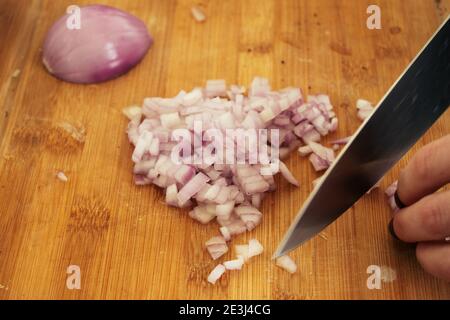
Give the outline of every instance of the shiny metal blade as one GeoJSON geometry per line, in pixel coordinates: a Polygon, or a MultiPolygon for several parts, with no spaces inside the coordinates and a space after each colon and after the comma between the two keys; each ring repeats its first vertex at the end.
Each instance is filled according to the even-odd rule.
{"type": "Polygon", "coordinates": [[[298,214],[273,257],[278,257],[290,251],[317,234],[339,217],[384,176],[447,109],[450,104],[450,21],[448,17],[447,19],[392,87],[378,105],[375,112],[365,122],[344,149],[331,167],[323,177],[298,214]]]}

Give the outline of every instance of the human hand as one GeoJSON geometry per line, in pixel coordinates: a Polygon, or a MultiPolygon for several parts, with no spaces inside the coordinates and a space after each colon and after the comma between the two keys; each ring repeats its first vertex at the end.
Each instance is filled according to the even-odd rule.
{"type": "Polygon", "coordinates": [[[444,240],[450,236],[450,191],[435,192],[450,182],[450,134],[432,143],[419,150],[400,175],[396,197],[397,204],[401,209],[394,217],[392,226],[396,235],[400,240],[410,243],[418,243],[416,249],[416,255],[419,262],[426,271],[435,276],[450,282],[450,242],[444,240]]]}

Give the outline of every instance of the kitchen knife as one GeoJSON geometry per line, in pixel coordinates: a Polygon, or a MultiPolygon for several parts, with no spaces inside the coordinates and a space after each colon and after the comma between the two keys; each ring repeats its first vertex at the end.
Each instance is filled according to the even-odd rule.
{"type": "Polygon", "coordinates": [[[314,236],[338,218],[383,177],[447,109],[450,103],[450,15],[380,102],[374,112],[359,129],[330,168],[326,172],[297,215],[274,255],[278,257],[287,253],[314,236]]]}

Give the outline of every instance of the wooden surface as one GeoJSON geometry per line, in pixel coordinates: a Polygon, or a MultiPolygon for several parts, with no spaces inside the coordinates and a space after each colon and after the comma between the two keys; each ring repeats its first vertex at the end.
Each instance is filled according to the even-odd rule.
{"type": "MultiPolygon", "coordinates": [[[[190,6],[197,1],[101,1],[129,11],[144,20],[155,38],[155,44],[140,66],[119,79],[99,85],[82,86],[61,82],[48,75],[42,66],[40,49],[46,31],[72,1],[0,0],[0,298],[125,299],[209,298],[288,299],[339,298],[365,299],[394,298],[450,298],[450,286],[424,273],[416,261],[413,248],[393,242],[387,231],[390,212],[381,189],[366,196],[323,233],[294,252],[293,257],[299,265],[299,272],[292,276],[274,266],[269,258],[297,211],[311,190],[311,181],[317,177],[308,162],[294,153],[287,163],[302,183],[302,188],[296,189],[279,180],[279,189],[265,200],[263,207],[264,217],[262,225],[250,234],[234,239],[233,244],[243,243],[253,236],[259,239],[267,249],[263,255],[254,259],[240,272],[229,272],[217,286],[206,285],[205,279],[213,264],[201,245],[218,230],[213,226],[201,226],[187,217],[186,212],[165,207],[161,191],[153,187],[135,187],[132,181],[131,147],[124,133],[127,123],[121,112],[122,107],[141,102],[145,96],[169,96],[198,85],[211,78],[224,78],[230,83],[248,84],[255,75],[268,77],[276,89],[290,85],[302,87],[305,93],[329,92],[340,119],[339,132],[328,139],[351,135],[359,125],[355,109],[355,100],[361,97],[377,102],[447,15],[450,1],[441,0],[377,1],[382,11],[382,30],[371,31],[366,28],[366,8],[372,1],[277,1],[201,1],[207,16],[206,24],[197,24],[190,15],[190,6]],[[397,281],[382,284],[382,290],[368,290],[366,269],[370,265],[388,266],[397,272],[397,281]],[[57,127],[63,122],[85,127],[87,136],[84,144],[79,144],[57,127]],[[66,285],[66,269],[70,264],[81,267],[81,290],[67,290],[66,285]],[[70,179],[66,184],[56,180],[55,173],[62,169],[70,179]],[[18,77],[11,77],[16,69],[22,70],[18,77]]],[[[382,182],[383,189],[397,177],[398,171],[417,148],[450,132],[450,115],[448,111],[408,155],[382,182]]]]}

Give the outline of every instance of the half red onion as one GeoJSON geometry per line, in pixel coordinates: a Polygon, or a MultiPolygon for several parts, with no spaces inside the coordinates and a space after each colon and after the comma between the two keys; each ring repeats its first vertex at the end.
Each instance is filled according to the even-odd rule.
{"type": "Polygon", "coordinates": [[[67,14],[60,18],[50,29],[45,39],[43,49],[43,62],[49,72],[56,77],[66,81],[77,83],[97,83],[112,79],[124,74],[140,62],[154,41],[149,34],[146,25],[140,20],[134,16],[121,10],[109,6],[99,5],[93,5],[80,8],[80,22],[79,29],[69,29],[67,22],[71,15],[67,14]]]}

